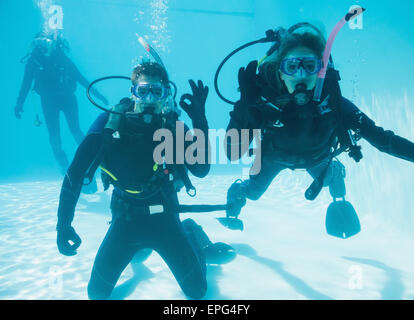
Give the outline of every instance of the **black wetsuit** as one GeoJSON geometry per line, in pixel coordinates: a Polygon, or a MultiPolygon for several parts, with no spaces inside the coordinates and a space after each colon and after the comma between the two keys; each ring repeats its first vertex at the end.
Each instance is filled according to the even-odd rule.
{"type": "Polygon", "coordinates": [[[68,160],[66,154],[62,149],[60,131],[59,113],[63,112],[65,116],[70,130],[76,142],[80,144],[84,137],[79,125],[78,105],[75,93],[78,81],[84,86],[88,84],[87,80],[83,77],[77,68],[73,63],[64,53],[59,50],[55,51],[51,56],[46,56],[35,50],[26,63],[23,80],[16,105],[17,108],[22,109],[25,100],[34,80],[33,90],[40,95],[42,109],[45,121],[49,134],[50,143],[55,157],[62,169],[66,170],[68,166],[68,160]]]}
{"type": "MultiPolygon", "coordinates": [[[[155,129],[147,131],[140,131],[134,136],[125,136],[120,128],[120,139],[111,138],[110,145],[106,150],[101,163],[103,170],[112,176],[114,187],[111,203],[112,223],[97,253],[88,287],[88,294],[91,299],[103,299],[109,296],[122,272],[137,251],[143,248],[150,248],[156,250],[168,265],[185,294],[192,298],[202,298],[207,289],[205,259],[200,249],[184,230],[177,211],[178,200],[176,191],[169,179],[162,180],[158,187],[149,192],[145,186],[154,174],[153,148],[160,142],[154,142],[152,134],[155,129]],[[152,208],[157,205],[163,205],[162,213],[151,213],[152,208]]],[[[86,137],[79,147],[65,177],[61,191],[58,215],[58,226],[71,224],[85,173],[96,157],[104,143],[104,134],[103,130],[108,118],[108,114],[102,114],[93,124],[86,137]]],[[[196,177],[204,177],[209,172],[209,163],[185,165],[196,177]]],[[[208,139],[208,128],[207,121],[200,123],[192,123],[194,127],[202,130],[208,139]]],[[[185,132],[189,129],[185,126],[185,132]]]]}
{"type": "MultiPolygon", "coordinates": [[[[336,146],[338,136],[350,129],[382,152],[410,161],[414,161],[414,144],[390,131],[377,126],[351,102],[344,97],[340,97],[338,105],[333,105],[329,98],[323,109],[318,109],[318,105],[312,101],[304,106],[298,106],[292,102],[284,106],[283,111],[277,111],[272,107],[264,104],[252,110],[247,124],[241,124],[241,115],[237,113],[240,106],[236,105],[235,110],[230,113],[231,117],[227,130],[234,129],[261,129],[262,137],[260,171],[250,175],[250,179],[244,184],[247,198],[254,200],[259,199],[279,172],[284,169],[304,168],[316,179],[329,163],[335,166],[335,162],[330,162],[332,148],[336,146]],[[342,128],[337,130],[338,126],[342,128]]],[[[324,181],[325,186],[330,184],[335,175],[334,171],[329,169],[324,181]]],[[[246,148],[238,144],[240,154],[247,152],[246,148]]],[[[230,146],[226,151],[230,158],[230,146]]]]}

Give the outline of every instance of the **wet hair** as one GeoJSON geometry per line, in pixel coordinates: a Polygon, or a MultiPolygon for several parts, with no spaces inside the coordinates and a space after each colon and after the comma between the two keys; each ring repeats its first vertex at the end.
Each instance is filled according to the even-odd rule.
{"type": "Polygon", "coordinates": [[[135,67],[132,73],[131,78],[132,83],[136,83],[141,75],[145,75],[153,77],[159,77],[161,81],[165,86],[169,86],[169,80],[168,75],[164,67],[159,64],[155,62],[151,62],[147,61],[149,62],[144,62],[135,67]]]}
{"type": "Polygon", "coordinates": [[[40,38],[44,38],[52,40],[55,44],[55,50],[60,51],[63,53],[67,53],[70,51],[70,47],[66,39],[64,39],[61,33],[58,33],[56,37],[55,38],[54,34],[46,31],[39,31],[34,37],[34,39],[31,45],[32,49],[32,51],[36,51],[38,48],[36,44],[36,39],[40,38]]]}
{"type": "Polygon", "coordinates": [[[279,93],[285,88],[279,77],[278,71],[280,67],[281,62],[289,52],[296,48],[303,47],[308,48],[314,52],[318,58],[322,59],[325,46],[325,39],[320,35],[316,35],[313,33],[308,32],[304,33],[286,33],[281,40],[280,48],[272,54],[260,67],[260,71],[261,77],[274,92],[279,93]]]}

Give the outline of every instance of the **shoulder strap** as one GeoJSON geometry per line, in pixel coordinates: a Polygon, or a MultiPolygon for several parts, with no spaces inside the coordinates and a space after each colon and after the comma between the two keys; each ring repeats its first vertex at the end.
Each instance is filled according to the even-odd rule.
{"type": "Polygon", "coordinates": [[[356,144],[356,140],[353,135],[350,129],[344,126],[342,107],[341,108],[342,99],[342,95],[341,90],[339,84],[340,79],[339,71],[331,67],[332,68],[328,68],[326,77],[327,91],[333,95],[333,102],[337,121],[336,134],[338,138],[339,144],[339,148],[335,152],[334,157],[344,152],[348,152],[348,155],[352,158],[357,162],[362,158],[361,147],[356,144]]]}

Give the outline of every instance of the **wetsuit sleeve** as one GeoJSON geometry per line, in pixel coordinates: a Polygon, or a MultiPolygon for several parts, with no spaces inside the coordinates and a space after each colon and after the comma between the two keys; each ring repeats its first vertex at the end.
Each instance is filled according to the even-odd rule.
{"type": "Polygon", "coordinates": [[[346,126],[358,134],[376,148],[381,151],[402,159],[409,161],[414,162],[414,143],[402,137],[397,135],[392,131],[383,129],[382,127],[376,126],[375,122],[362,112],[351,102],[343,97],[342,102],[342,108],[343,116],[346,126]]]}
{"type": "Polygon", "coordinates": [[[87,133],[87,135],[92,134],[98,134],[102,133],[107,122],[109,118],[109,113],[105,112],[102,112],[92,124],[89,129],[87,133]]]}
{"type": "Polygon", "coordinates": [[[34,78],[35,68],[35,64],[29,59],[25,67],[25,69],[22,83],[16,104],[16,106],[21,107],[22,107],[24,103],[29,91],[34,78]]]}
{"type": "Polygon", "coordinates": [[[209,153],[210,147],[208,121],[204,118],[193,122],[193,126],[195,138],[194,137],[187,126],[184,123],[184,135],[185,139],[184,148],[185,162],[186,166],[193,175],[197,177],[201,178],[205,177],[208,173],[210,169],[209,153]]]}
{"type": "Polygon", "coordinates": [[[103,143],[103,127],[105,124],[105,114],[101,114],[91,127],[90,132],[79,146],[72,162],[67,171],[61,188],[58,212],[58,227],[70,226],[73,220],[76,206],[82,187],[85,174],[95,159],[103,143]]]}
{"type": "Polygon", "coordinates": [[[239,101],[238,100],[234,106],[234,110],[230,112],[230,120],[226,130],[227,134],[224,144],[226,155],[229,160],[234,161],[239,159],[248,152],[251,143],[254,137],[253,134],[253,129],[260,129],[261,127],[260,114],[256,108],[250,108],[239,101]],[[247,139],[243,137],[249,137],[247,139]]]}
{"type": "Polygon", "coordinates": [[[81,73],[75,64],[67,57],[66,58],[66,62],[70,69],[73,77],[80,84],[84,87],[86,87],[90,84],[89,83],[87,80],[81,73]]]}

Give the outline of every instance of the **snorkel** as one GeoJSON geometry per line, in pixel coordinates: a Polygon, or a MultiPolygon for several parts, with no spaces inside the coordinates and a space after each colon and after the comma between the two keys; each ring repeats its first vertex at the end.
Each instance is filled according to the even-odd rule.
{"type": "Polygon", "coordinates": [[[141,36],[137,35],[139,43],[143,46],[146,51],[153,57],[155,61],[159,64],[166,70],[166,69],[160,57],[154,48],[150,46],[148,42],[146,42],[144,38],[141,36]]]}
{"type": "MultiPolygon", "coordinates": [[[[302,22],[294,25],[287,30],[283,28],[278,28],[274,30],[266,30],[266,37],[253,41],[247,43],[237,48],[227,55],[219,65],[215,74],[214,83],[215,90],[220,99],[229,104],[233,105],[237,102],[225,98],[221,93],[218,86],[218,77],[225,63],[234,55],[238,52],[246,48],[259,43],[274,43],[268,51],[267,51],[265,56],[258,61],[258,66],[259,66],[276,51],[280,48],[282,38],[287,33],[292,33],[296,30],[303,27],[309,27],[313,29],[318,33],[321,34],[320,30],[311,24],[306,22],[302,22]]],[[[313,96],[313,101],[320,102],[322,91],[327,70],[331,65],[329,59],[332,63],[331,53],[332,47],[336,36],[344,25],[352,19],[363,13],[367,9],[361,8],[357,8],[347,13],[337,24],[331,32],[325,47],[322,60],[323,60],[323,64],[322,68],[318,74],[318,77],[313,96]]]]}
{"type": "MultiPolygon", "coordinates": [[[[174,111],[179,117],[180,111],[177,109],[175,101],[177,90],[176,86],[173,82],[168,80],[168,91],[171,92],[170,85],[174,88],[174,95],[169,94],[165,102],[162,112],[163,115],[165,115],[172,111],[174,111]]],[[[157,63],[165,70],[165,74],[169,80],[169,76],[166,68],[161,58],[155,49],[141,36],[137,35],[139,43],[143,46],[144,50],[146,51],[152,56],[156,63],[157,63]]],[[[149,116],[146,116],[147,119],[149,119],[149,116]]],[[[131,91],[133,91],[133,88],[131,88],[131,91]]],[[[136,96],[134,93],[134,97],[136,96]]]]}
{"type": "MultiPolygon", "coordinates": [[[[258,62],[258,67],[269,57],[276,51],[279,49],[283,38],[287,33],[292,33],[299,28],[308,27],[312,29],[316,32],[320,34],[320,30],[311,24],[306,22],[302,22],[294,25],[287,30],[281,27],[274,30],[270,29],[265,32],[266,36],[257,40],[249,42],[237,48],[227,55],[219,65],[216,71],[214,79],[214,84],[215,90],[220,99],[229,104],[234,105],[236,104],[236,101],[232,101],[224,97],[221,93],[219,89],[218,82],[219,75],[223,67],[228,60],[238,52],[248,47],[255,45],[259,43],[273,43],[271,47],[267,51],[265,56],[261,58],[258,62]]],[[[270,103],[273,106],[277,109],[277,107],[270,103]]]]}
{"type": "Polygon", "coordinates": [[[315,88],[313,100],[317,102],[320,102],[323,87],[326,74],[328,68],[329,62],[331,56],[331,52],[334,40],[339,32],[346,23],[353,18],[355,18],[367,9],[362,8],[358,8],[351,11],[346,14],[336,25],[333,29],[330,34],[324,51],[323,58],[323,66],[318,75],[317,83],[315,88]]]}

